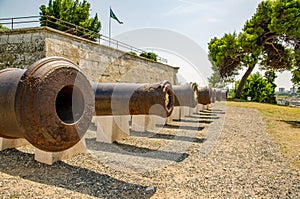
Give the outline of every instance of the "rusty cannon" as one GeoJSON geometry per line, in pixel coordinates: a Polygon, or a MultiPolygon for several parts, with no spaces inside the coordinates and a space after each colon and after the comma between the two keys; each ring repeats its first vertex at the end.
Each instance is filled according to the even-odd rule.
{"type": "Polygon", "coordinates": [[[30,66],[27,70],[15,68],[0,70],[0,107],[1,111],[0,120],[0,136],[6,138],[24,138],[34,146],[42,150],[52,152],[63,151],[73,146],[80,140],[87,130],[94,114],[94,93],[90,83],[78,67],[67,59],[55,57],[49,57],[41,60],[30,66]]]}
{"type": "Polygon", "coordinates": [[[207,87],[200,87],[202,88],[198,88],[198,103],[203,105],[207,105],[212,103],[211,93],[211,89],[207,87]]]}
{"type": "Polygon", "coordinates": [[[93,83],[92,86],[94,90],[95,94],[95,112],[97,116],[122,115],[156,115],[162,117],[168,117],[172,112],[174,105],[174,93],[171,84],[167,81],[152,84],[124,83],[93,83]]]}
{"type": "Polygon", "coordinates": [[[175,101],[174,106],[185,106],[193,108],[197,106],[198,100],[198,89],[196,85],[197,84],[186,84],[188,85],[174,86],[173,87],[175,97],[175,101]]]}

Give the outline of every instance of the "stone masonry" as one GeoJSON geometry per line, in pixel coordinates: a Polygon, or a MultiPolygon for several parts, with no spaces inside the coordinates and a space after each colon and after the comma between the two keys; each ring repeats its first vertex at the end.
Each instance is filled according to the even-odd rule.
{"type": "Polygon", "coordinates": [[[78,64],[90,81],[99,82],[132,82],[141,83],[145,82],[152,83],[164,80],[168,80],[173,84],[177,84],[177,80],[176,75],[178,71],[178,68],[156,62],[115,49],[81,38],[59,31],[46,27],[41,27],[37,28],[31,28],[11,30],[3,32],[0,32],[0,69],[11,67],[16,68],[26,68],[36,61],[42,58],[52,56],[59,56],[67,58],[78,64]]]}

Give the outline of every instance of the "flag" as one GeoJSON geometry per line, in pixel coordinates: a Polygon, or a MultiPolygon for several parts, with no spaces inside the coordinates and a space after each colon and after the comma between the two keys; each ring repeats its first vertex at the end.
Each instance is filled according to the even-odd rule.
{"type": "Polygon", "coordinates": [[[119,24],[123,24],[124,23],[120,21],[114,13],[112,9],[110,7],[110,16],[111,18],[116,20],[119,24]]]}

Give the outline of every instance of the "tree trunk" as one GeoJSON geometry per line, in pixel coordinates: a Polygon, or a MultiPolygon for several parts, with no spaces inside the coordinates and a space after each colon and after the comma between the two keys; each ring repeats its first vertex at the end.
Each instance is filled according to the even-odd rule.
{"type": "Polygon", "coordinates": [[[249,67],[243,76],[240,82],[237,90],[235,96],[236,99],[240,99],[241,98],[241,94],[247,79],[253,70],[255,65],[255,64],[250,66],[249,67]]]}

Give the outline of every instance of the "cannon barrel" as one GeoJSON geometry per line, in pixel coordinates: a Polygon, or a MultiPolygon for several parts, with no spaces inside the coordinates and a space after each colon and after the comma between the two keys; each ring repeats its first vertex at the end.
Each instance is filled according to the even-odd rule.
{"type": "Polygon", "coordinates": [[[94,90],[95,94],[95,112],[97,116],[120,115],[157,115],[163,117],[168,117],[172,112],[174,104],[174,93],[171,84],[167,81],[151,84],[123,83],[93,83],[92,86],[94,90]]]}
{"type": "Polygon", "coordinates": [[[200,88],[198,88],[198,103],[201,104],[205,105],[210,104],[211,104],[211,93],[210,88],[204,87],[200,88]]]}
{"type": "Polygon", "coordinates": [[[196,84],[189,85],[189,84],[187,85],[173,86],[173,87],[175,98],[174,106],[185,106],[195,108],[198,102],[198,89],[196,85],[196,84]]]}
{"type": "Polygon", "coordinates": [[[214,103],[216,102],[216,90],[217,89],[213,88],[211,90],[211,102],[214,103]]]}
{"type": "Polygon", "coordinates": [[[82,138],[89,126],[94,112],[94,94],[90,83],[75,64],[66,59],[57,57],[49,57],[36,62],[26,70],[22,69],[5,69],[0,72],[0,107],[1,111],[0,118],[0,136],[7,138],[24,138],[36,147],[42,150],[53,152],[66,150],[76,144],[82,138]]]}
{"type": "Polygon", "coordinates": [[[216,92],[216,101],[222,101],[222,90],[221,89],[217,89],[216,92]]]}

